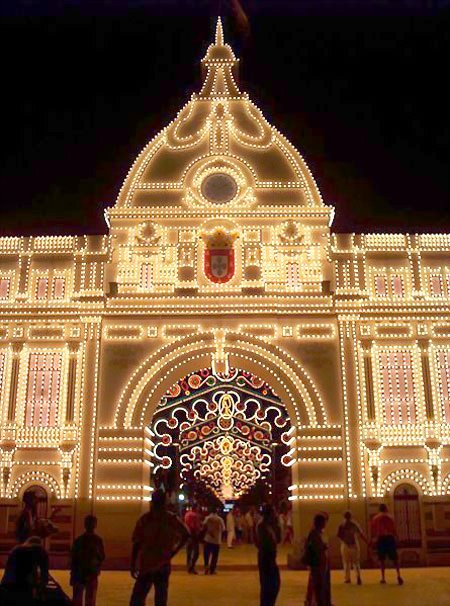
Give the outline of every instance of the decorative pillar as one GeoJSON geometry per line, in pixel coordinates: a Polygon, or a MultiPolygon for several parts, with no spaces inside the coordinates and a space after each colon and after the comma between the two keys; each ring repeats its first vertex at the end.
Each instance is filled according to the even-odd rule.
{"type": "Polygon", "coordinates": [[[420,244],[416,240],[416,236],[411,236],[408,238],[411,244],[412,248],[408,252],[408,257],[411,271],[412,281],[412,288],[414,297],[418,297],[423,298],[423,289],[421,271],[421,267],[420,244]]]}
{"type": "Polygon", "coordinates": [[[0,496],[4,497],[8,497],[8,488],[10,483],[12,463],[15,451],[15,442],[11,441],[2,441],[0,451],[0,466],[2,470],[2,481],[0,485],[0,496]]]}
{"type": "Polygon", "coordinates": [[[73,441],[68,441],[61,444],[61,464],[62,480],[64,488],[63,498],[68,498],[69,494],[69,486],[72,473],[74,458],[74,454],[76,446],[73,441]]]}
{"type": "Polygon", "coordinates": [[[380,454],[382,447],[381,443],[376,440],[366,440],[365,445],[367,450],[368,456],[368,465],[370,470],[371,478],[373,489],[373,495],[374,497],[378,496],[379,482],[380,460],[380,454]]]}
{"type": "Polygon", "coordinates": [[[428,439],[425,445],[428,455],[428,461],[430,472],[431,477],[433,482],[433,486],[435,494],[436,495],[440,494],[441,484],[441,460],[442,462],[441,454],[442,446],[440,442],[436,440],[428,439]]]}
{"type": "Polygon", "coordinates": [[[7,418],[7,422],[14,422],[15,418],[16,402],[18,390],[18,383],[20,364],[20,357],[23,347],[23,342],[15,342],[12,347],[12,357],[11,374],[10,383],[9,400],[7,418]]]}
{"type": "Polygon", "coordinates": [[[226,336],[226,330],[222,329],[216,329],[213,331],[214,335],[214,339],[215,351],[212,356],[212,368],[215,373],[219,373],[228,374],[229,370],[228,354],[225,348],[226,336]]]}
{"type": "Polygon", "coordinates": [[[28,296],[28,285],[29,271],[31,259],[31,252],[25,252],[20,256],[19,263],[19,279],[17,292],[16,299],[21,300],[26,300],[28,296]]]}
{"type": "Polygon", "coordinates": [[[3,489],[3,496],[6,496],[9,482],[11,474],[11,469],[9,466],[5,466],[2,471],[3,489]]]}
{"type": "Polygon", "coordinates": [[[74,419],[75,407],[76,383],[77,362],[79,347],[79,343],[71,343],[69,346],[69,358],[68,371],[67,390],[66,423],[72,423],[74,419]]]}
{"type": "Polygon", "coordinates": [[[372,352],[372,345],[371,340],[362,344],[363,350],[364,373],[366,397],[366,409],[367,419],[371,421],[375,420],[376,416],[374,397],[373,382],[372,352]]]}
{"type": "Polygon", "coordinates": [[[429,340],[419,340],[419,345],[421,353],[421,360],[423,380],[425,408],[427,420],[434,420],[434,412],[430,372],[429,351],[429,340]]]}

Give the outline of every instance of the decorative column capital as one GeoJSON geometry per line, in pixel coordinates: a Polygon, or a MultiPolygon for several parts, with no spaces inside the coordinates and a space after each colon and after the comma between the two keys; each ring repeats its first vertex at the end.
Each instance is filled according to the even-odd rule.
{"type": "Polygon", "coordinates": [[[362,338],[360,341],[361,347],[363,351],[364,356],[370,356],[372,352],[373,340],[372,338],[362,338]]]}
{"type": "Polygon", "coordinates": [[[23,350],[24,346],[24,341],[16,341],[11,344],[12,353],[13,357],[19,357],[23,350]]]}
{"type": "Polygon", "coordinates": [[[68,345],[69,356],[71,357],[75,357],[78,353],[80,348],[80,343],[78,342],[69,342],[68,345]]]}
{"type": "Polygon", "coordinates": [[[424,356],[428,355],[429,351],[428,352],[431,341],[429,338],[419,338],[417,342],[422,355],[424,356]]]}

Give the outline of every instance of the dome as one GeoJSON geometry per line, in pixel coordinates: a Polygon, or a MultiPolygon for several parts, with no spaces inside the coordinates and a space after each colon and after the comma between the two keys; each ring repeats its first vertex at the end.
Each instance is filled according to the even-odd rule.
{"type": "Polygon", "coordinates": [[[147,208],[182,209],[186,212],[210,208],[220,213],[228,209],[247,209],[280,208],[296,206],[311,207],[323,206],[321,195],[303,158],[293,145],[265,119],[261,111],[238,86],[235,77],[238,61],[231,47],[225,43],[220,17],[217,22],[215,40],[209,46],[202,62],[204,78],[201,90],[194,94],[172,122],[147,144],[129,171],[118,197],[116,207],[139,208],[141,213],[147,208]]]}

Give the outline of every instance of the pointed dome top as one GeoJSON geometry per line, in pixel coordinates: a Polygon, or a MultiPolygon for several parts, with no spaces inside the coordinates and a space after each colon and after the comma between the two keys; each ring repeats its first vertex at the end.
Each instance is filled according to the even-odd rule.
{"type": "Polygon", "coordinates": [[[224,35],[222,21],[218,16],[216,24],[215,37],[214,42],[209,45],[205,56],[201,62],[206,65],[213,63],[229,63],[234,64],[238,62],[238,61],[230,45],[224,42],[224,35]]]}
{"type": "Polygon", "coordinates": [[[237,97],[241,95],[233,74],[233,70],[239,61],[236,57],[230,45],[224,42],[224,35],[222,21],[218,16],[216,24],[215,37],[214,42],[209,45],[205,56],[202,61],[205,71],[204,84],[199,97],[228,96],[237,97]]]}
{"type": "Polygon", "coordinates": [[[215,25],[215,34],[202,62],[204,77],[200,92],[194,93],[172,122],[149,142],[133,165],[119,194],[117,205],[118,217],[125,208],[142,215],[160,212],[167,218],[173,211],[195,216],[199,213],[222,213],[227,216],[231,213],[262,213],[266,216],[286,216],[285,212],[298,208],[299,212],[319,214],[329,221],[330,207],[324,206],[319,190],[303,158],[294,146],[270,124],[245,91],[241,91],[235,78],[238,61],[230,45],[225,42],[222,22],[220,17],[215,25]]]}
{"type": "Polygon", "coordinates": [[[221,17],[219,16],[217,19],[216,26],[215,41],[215,45],[219,46],[223,46],[224,44],[223,26],[222,25],[221,17]]]}

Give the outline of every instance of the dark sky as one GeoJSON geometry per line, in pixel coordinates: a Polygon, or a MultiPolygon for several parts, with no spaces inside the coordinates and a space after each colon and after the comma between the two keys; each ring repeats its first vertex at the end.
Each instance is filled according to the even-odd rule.
{"type": "MultiPolygon", "coordinates": [[[[450,231],[450,95],[447,89],[450,51],[449,15],[446,2],[370,2],[360,5],[342,0],[339,10],[330,2],[250,0],[243,3],[251,23],[251,35],[243,38],[231,16],[225,22],[226,36],[241,57],[241,83],[270,120],[300,149],[315,176],[326,202],[336,206],[335,231],[450,231]]],[[[122,181],[138,152],[174,115],[200,83],[199,63],[212,34],[212,15],[217,12],[219,1],[195,0],[73,2],[38,2],[18,0],[1,4],[0,47],[2,60],[0,198],[1,212],[0,235],[106,233],[102,208],[113,205],[122,181]]],[[[222,13],[230,13],[229,2],[222,0],[222,13]]]]}

